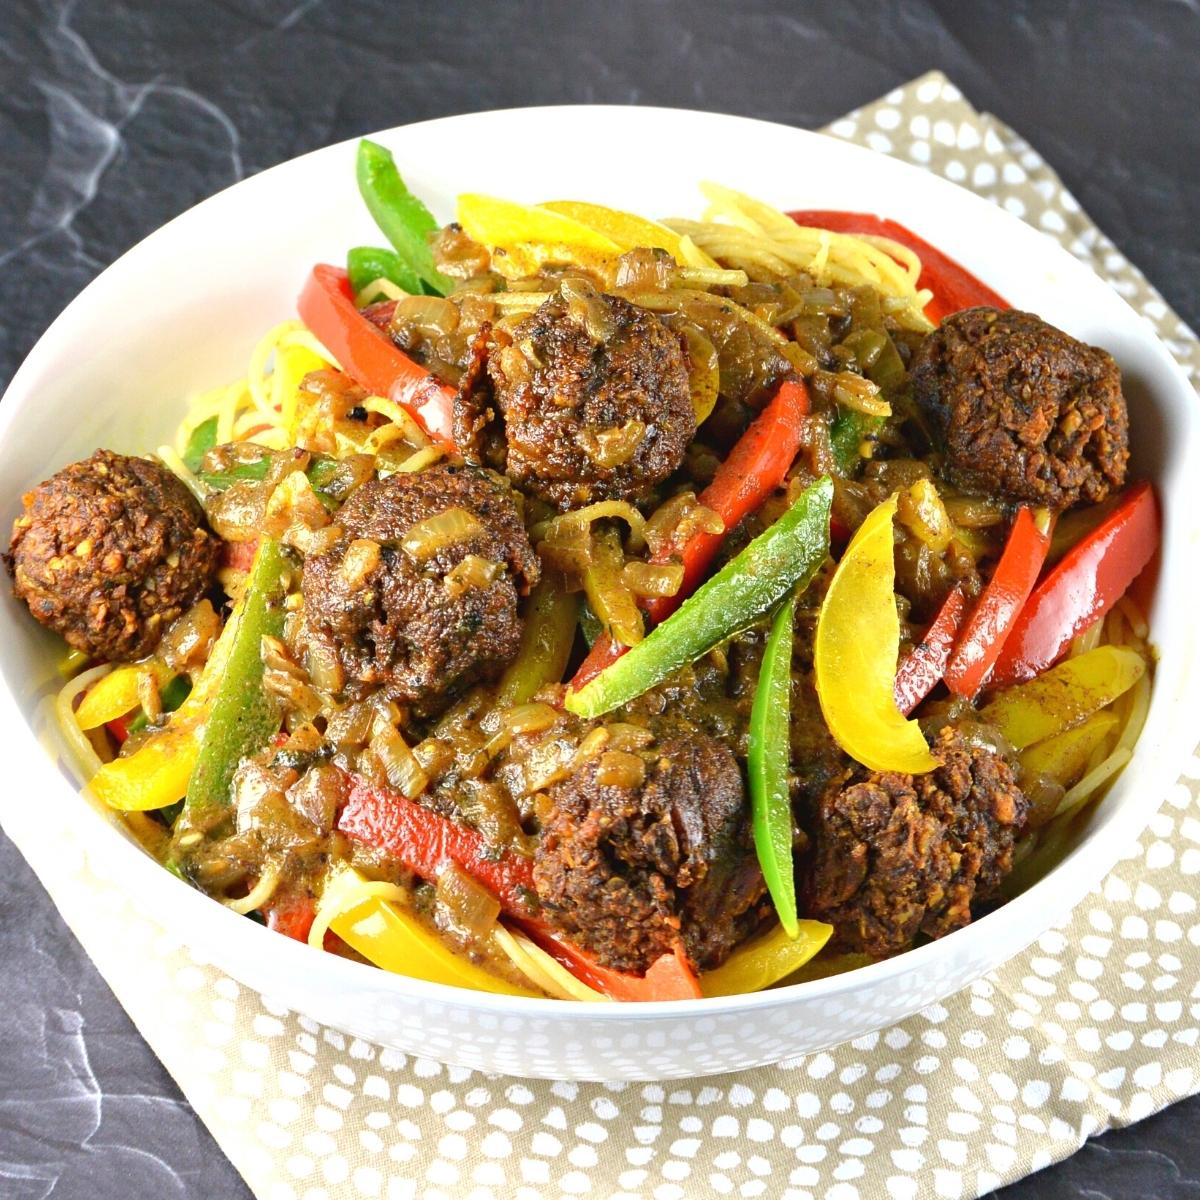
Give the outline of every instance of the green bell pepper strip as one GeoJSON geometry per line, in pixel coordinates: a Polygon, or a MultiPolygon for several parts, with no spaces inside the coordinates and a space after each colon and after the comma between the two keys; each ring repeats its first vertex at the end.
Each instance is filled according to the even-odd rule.
{"type": "Polygon", "coordinates": [[[454,283],[436,269],[428,237],[438,226],[430,211],[405,185],[396,167],[392,153],[384,147],[367,139],[359,142],[356,165],[356,176],[361,195],[376,223],[400,256],[428,288],[438,295],[447,295],[454,283]]]}
{"type": "Polygon", "coordinates": [[[215,446],[218,420],[217,416],[212,416],[199,424],[192,430],[182,456],[183,463],[194,473],[199,471],[204,455],[215,446]]]}
{"type": "Polygon", "coordinates": [[[750,543],[644,639],[576,691],[568,691],[564,703],[567,710],[587,718],[595,718],[631,700],[734,635],[749,627],[794,587],[798,593],[806,588],[829,553],[829,521],[833,489],[831,480],[825,476],[807,488],[781,518],[750,543]]]}
{"type": "Polygon", "coordinates": [[[790,759],[790,712],[794,619],[796,600],[794,591],[775,614],[764,652],[750,718],[747,763],[754,844],[763,874],[781,924],[791,939],[799,933],[793,863],[793,833],[789,781],[790,759]]]}
{"type": "MultiPolygon", "coordinates": [[[[249,481],[256,482],[264,480],[273,461],[268,453],[264,453],[258,460],[238,463],[226,470],[217,472],[197,471],[197,477],[206,487],[219,492],[226,491],[236,483],[249,481]]],[[[335,512],[341,501],[327,490],[334,479],[339,465],[337,459],[326,455],[316,454],[311,458],[305,473],[318,498],[327,510],[335,512]]]]}
{"type": "Polygon", "coordinates": [[[841,475],[847,477],[854,475],[862,460],[859,448],[863,441],[882,427],[885,418],[872,416],[850,409],[840,408],[830,427],[830,442],[834,460],[841,475]]]}
{"type": "Polygon", "coordinates": [[[378,247],[355,247],[347,252],[347,269],[351,285],[356,295],[369,285],[384,277],[406,293],[418,295],[424,293],[421,278],[407,261],[394,251],[378,247]]]}
{"type": "Polygon", "coordinates": [[[586,644],[590,650],[604,633],[603,626],[585,600],[580,609],[579,624],[580,630],[586,644]]]}
{"type": "MultiPolygon", "coordinates": [[[[173,712],[179,708],[191,692],[192,683],[185,675],[176,675],[162,690],[159,696],[163,713],[173,712]]],[[[149,726],[149,720],[144,711],[140,711],[126,725],[126,735],[142,731],[149,726]]]]}
{"type": "Polygon", "coordinates": [[[187,787],[184,810],[176,826],[177,836],[205,814],[229,804],[232,779],[243,758],[261,749],[280,728],[280,709],[263,687],[264,667],[261,649],[263,636],[282,637],[285,612],[286,586],[291,565],[283,547],[273,539],[262,538],[249,574],[238,619],[223,674],[216,688],[194,768],[187,787]]]}

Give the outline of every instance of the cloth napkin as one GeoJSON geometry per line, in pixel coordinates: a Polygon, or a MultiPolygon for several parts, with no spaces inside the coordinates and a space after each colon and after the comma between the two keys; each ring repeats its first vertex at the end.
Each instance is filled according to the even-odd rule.
{"type": "MultiPolygon", "coordinates": [[[[424,1200],[535,1200],[561,1196],[661,1200],[709,1194],[833,1200],[974,1197],[1071,1154],[1089,1135],[1137,1120],[1200,1088],[1200,925],[1196,896],[1200,882],[1200,759],[1195,758],[1122,863],[1061,925],[999,971],[889,1030],[770,1068],[681,1084],[588,1084],[523,1081],[457,1069],[345,1037],[249,991],[188,951],[178,935],[139,913],[72,833],[69,813],[41,807],[36,826],[10,817],[10,832],[124,1006],[259,1200],[344,1200],[351,1197],[424,1200]]],[[[1200,375],[1200,343],[1082,211],[1033,148],[994,118],[973,110],[949,81],[935,72],[832,124],[832,134],[908,160],[974,189],[1057,239],[1106,278],[1149,320],[1195,381],[1200,375]]]]}

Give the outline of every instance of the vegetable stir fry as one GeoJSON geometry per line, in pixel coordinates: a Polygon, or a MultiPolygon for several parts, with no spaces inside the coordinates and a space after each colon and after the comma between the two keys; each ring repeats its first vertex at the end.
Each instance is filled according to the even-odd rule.
{"type": "Polygon", "coordinates": [[[902,225],[858,212],[781,212],[726,187],[705,183],[703,219],[653,219],[570,198],[533,205],[467,192],[443,225],[406,185],[385,146],[360,143],[356,179],[382,244],[349,248],[345,263],[298,264],[298,315],[263,338],[244,380],[192,399],[173,443],[141,458],[100,450],[28,492],[6,556],[17,596],[73,649],[57,713],[92,794],[119,812],[152,855],[193,886],[282,935],[401,975],[510,995],[608,1003],[724,996],[845,970],[953,932],[1038,879],[1069,846],[1076,824],[1130,759],[1149,704],[1154,661],[1142,608],[1160,520],[1151,486],[1127,479],[1130,429],[1117,363],[1001,297],[902,225]]]}

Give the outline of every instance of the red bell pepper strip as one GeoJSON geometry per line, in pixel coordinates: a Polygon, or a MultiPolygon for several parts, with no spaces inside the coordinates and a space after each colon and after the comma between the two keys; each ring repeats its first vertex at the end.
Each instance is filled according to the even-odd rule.
{"type": "Polygon", "coordinates": [[[584,951],[559,939],[550,927],[532,915],[535,892],[531,860],[508,851],[495,858],[480,835],[391,790],[378,787],[352,775],[350,793],[338,821],[339,831],[393,856],[423,878],[433,880],[446,863],[452,861],[492,891],[508,913],[518,918],[530,934],[580,979],[618,1000],[651,1000],[699,997],[699,985],[681,951],[663,958],[651,966],[644,978],[614,972],[600,965],[584,951]]]}
{"type": "Polygon", "coordinates": [[[970,698],[983,686],[1036,582],[1049,549],[1053,518],[1046,509],[1034,510],[1023,505],[1018,511],[1002,555],[964,627],[959,641],[945,670],[945,683],[955,695],[970,698]]]}
{"type": "Polygon", "coordinates": [[[644,976],[628,974],[605,967],[589,954],[578,947],[558,939],[544,922],[525,920],[522,924],[529,936],[580,980],[614,1000],[630,1002],[643,1002],[700,998],[702,994],[698,980],[681,945],[677,944],[673,953],[664,954],[649,967],[644,976]]]}
{"type": "Polygon", "coordinates": [[[989,683],[998,687],[1027,681],[1055,663],[1067,649],[1071,640],[1108,612],[1150,560],[1159,545],[1160,525],[1156,499],[1151,484],[1141,481],[1130,488],[1110,515],[1070,550],[1037,586],[1022,610],[997,661],[989,683]]]}
{"type": "Polygon", "coordinates": [[[949,594],[920,641],[902,660],[897,670],[894,693],[897,707],[907,716],[924,699],[943,676],[951,655],[956,637],[966,615],[967,600],[961,585],[954,588],[949,594]]]}
{"type": "Polygon", "coordinates": [[[298,300],[299,317],[353,380],[373,394],[390,399],[409,412],[429,436],[454,450],[453,411],[454,390],[443,384],[394,345],[388,336],[356,308],[347,271],[329,264],[315,265],[298,300]]]}
{"type": "Polygon", "coordinates": [[[396,858],[421,877],[433,881],[446,862],[453,862],[492,891],[506,911],[516,916],[527,916],[533,912],[535,891],[531,858],[505,851],[497,856],[477,832],[459,824],[391,790],[373,785],[352,774],[349,796],[338,820],[339,831],[396,858]]]}
{"type": "Polygon", "coordinates": [[[572,678],[569,685],[572,690],[578,690],[624,654],[628,648],[613,640],[609,634],[601,633],[596,639],[583,661],[572,678]]]}
{"type": "Polygon", "coordinates": [[[809,412],[809,398],[806,386],[801,379],[786,379],[779,385],[771,401],[755,419],[717,470],[713,479],[697,498],[701,504],[715,512],[725,525],[722,533],[697,532],[681,547],[669,547],[651,561],[667,561],[678,556],[684,564],[684,578],[675,596],[650,598],[644,606],[656,623],[668,617],[698,586],[728,533],[745,517],[758,509],[783,482],[799,450],[803,431],[803,420],[809,412]]]}
{"type": "Polygon", "coordinates": [[[295,894],[273,898],[262,910],[266,920],[267,927],[297,941],[306,942],[315,917],[316,909],[314,900],[306,894],[295,894]]]}
{"type": "Polygon", "coordinates": [[[133,714],[127,714],[105,723],[105,727],[117,742],[119,744],[123,744],[129,736],[128,724],[133,714]]]}
{"type": "Polygon", "coordinates": [[[955,261],[896,221],[870,214],[825,210],[799,210],[787,214],[799,224],[840,233],[873,235],[891,239],[914,251],[921,260],[922,267],[918,282],[918,288],[927,288],[934,294],[925,309],[926,316],[936,325],[946,316],[963,309],[982,305],[1003,309],[1012,307],[1003,298],[955,261]]]}

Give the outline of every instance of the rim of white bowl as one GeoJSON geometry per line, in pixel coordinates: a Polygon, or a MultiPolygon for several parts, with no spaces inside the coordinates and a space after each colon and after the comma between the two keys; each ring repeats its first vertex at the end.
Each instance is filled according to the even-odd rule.
{"type": "MultiPolygon", "coordinates": [[[[1193,747],[1183,714],[1170,721],[1164,684],[1174,679],[1176,711],[1200,702],[1200,670],[1187,677],[1182,667],[1168,669],[1166,681],[1159,660],[1150,715],[1132,760],[1112,790],[1126,792],[1133,781],[1152,798],[1140,808],[1130,796],[1120,801],[1103,827],[1087,833],[1062,861],[1025,892],[959,930],[901,954],[839,975],[733,996],[625,1004],[531,998],[476,991],[399,975],[333,955],[314,956],[312,949],[243,918],[166,871],[64,777],[46,753],[6,681],[0,687],[0,700],[23,731],[20,739],[60,798],[79,806],[111,854],[131,873],[127,888],[169,889],[172,904],[188,909],[195,921],[225,936],[258,939],[258,954],[289,960],[287,966],[317,968],[343,978],[348,986],[367,984],[403,997],[438,1001],[476,1009],[570,1020],[574,1016],[621,1022],[785,1007],[799,999],[827,998],[934,966],[958,939],[1008,930],[1013,956],[1044,933],[1113,867],[1130,841],[1143,831],[1193,747]],[[1145,730],[1157,732],[1160,754],[1147,762],[1145,730]]],[[[1117,301],[1186,404],[1196,400],[1185,374],[1144,320],[1089,268],[1054,241],[977,194],[915,166],[824,134],[756,119],[683,108],[611,105],[550,105],[488,110],[391,127],[363,135],[384,142],[403,130],[508,122],[537,114],[567,114],[582,120],[623,120],[644,115],[669,122],[722,126],[730,133],[743,126],[820,146],[824,153],[864,162],[868,157],[880,174],[899,173],[953,204],[974,209],[985,223],[997,222],[1086,287],[1103,289],[1117,301]]],[[[355,137],[299,155],[222,189],[159,227],[111,263],[69,303],[38,340],[5,389],[6,400],[58,354],[52,346],[78,309],[122,272],[136,268],[178,224],[198,212],[229,201],[230,192],[251,190],[315,157],[347,149],[360,139],[355,137]]],[[[1200,504],[1164,515],[1164,528],[1178,557],[1187,538],[1200,539],[1200,504]],[[1190,515],[1190,525],[1181,524],[1180,515],[1190,515]]],[[[19,404],[0,404],[0,444],[4,441],[19,404]]],[[[214,938],[193,938],[179,930],[183,942],[200,946],[214,938]]],[[[1194,429],[1191,440],[1200,447],[1200,432],[1194,429]]],[[[1165,586],[1160,574],[1155,594],[1165,586]]]]}

